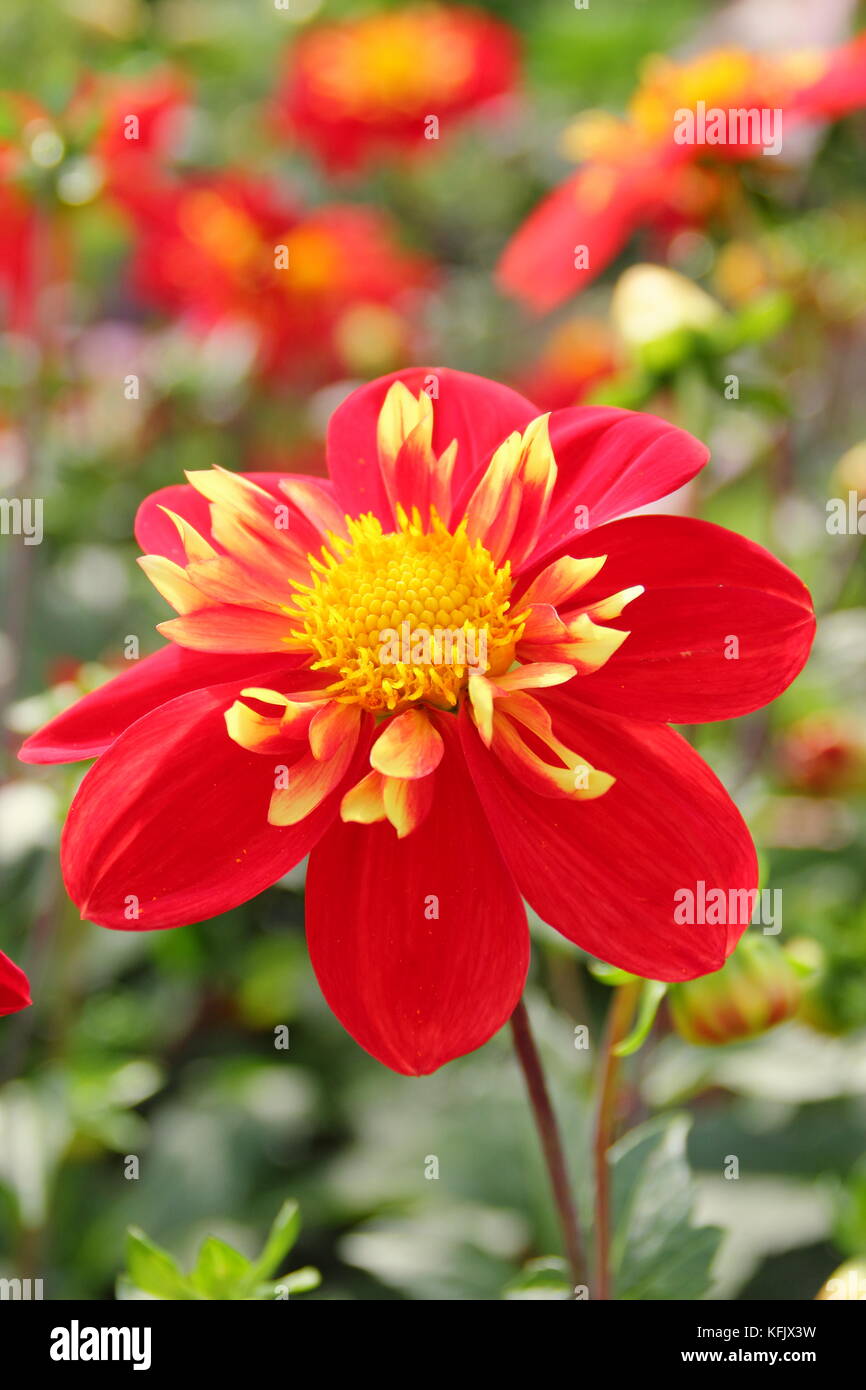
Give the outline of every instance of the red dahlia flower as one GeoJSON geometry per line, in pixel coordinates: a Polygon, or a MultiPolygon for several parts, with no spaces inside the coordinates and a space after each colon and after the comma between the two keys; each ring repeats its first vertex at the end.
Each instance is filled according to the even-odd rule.
{"type": "Polygon", "coordinates": [[[512,90],[517,78],[517,45],[513,30],[487,14],[465,8],[419,5],[388,13],[312,27],[290,50],[285,84],[277,99],[278,117],[298,139],[312,147],[329,169],[351,169],[383,153],[421,147],[436,148],[435,139],[446,135],[453,122],[512,90]],[[440,131],[429,125],[431,116],[440,123],[440,131]]]}
{"type": "Polygon", "coordinates": [[[808,121],[836,119],[866,104],[866,34],[837,49],[778,56],[759,55],[736,49],[711,51],[681,64],[665,57],[651,58],[623,120],[601,112],[587,112],[569,131],[566,142],[582,161],[580,167],[549,195],[510,239],[499,265],[501,287],[538,312],[546,312],[584,289],[619,254],[634,231],[646,224],[670,228],[704,222],[724,189],[698,161],[736,161],[761,156],[761,146],[748,139],[713,143],[677,143],[677,123],[681,112],[711,111],[782,112],[779,136],[808,121]],[[575,256],[580,247],[587,247],[587,256],[575,256]]]}
{"type": "Polygon", "coordinates": [[[377,208],[331,204],[308,210],[293,205],[271,184],[227,173],[211,178],[196,178],[162,191],[157,199],[142,198],[136,209],[139,234],[133,266],[133,280],[141,297],[207,330],[220,323],[246,326],[257,345],[259,370],[266,375],[290,370],[311,382],[336,371],[358,369],[359,337],[382,336],[387,364],[405,352],[409,331],[406,308],[409,295],[432,282],[432,263],[400,246],[393,222],[377,208]]]}
{"type": "Polygon", "coordinates": [[[158,68],[143,77],[134,79],[90,81],[77,99],[80,105],[91,104],[99,128],[91,151],[102,167],[108,192],[121,204],[135,203],[147,188],[154,194],[168,186],[168,168],[183,152],[184,126],[194,97],[190,85],[183,74],[167,68],[158,68]]]}
{"type": "Polygon", "coordinates": [[[28,980],[23,971],[2,952],[0,952],[0,1017],[18,1011],[31,1004],[28,980]]]}
{"type": "Polygon", "coordinates": [[[815,627],[808,591],[788,569],[751,541],[706,522],[651,514],[615,519],[684,485],[707,461],[703,444],[657,417],[608,408],[572,408],[546,416],[508,388],[460,372],[417,369],[373,382],[350,395],[331,419],[328,441],[330,479],[202,471],[146,500],[136,521],[145,572],[180,615],[160,626],[170,644],[51,722],[23,745],[24,760],[47,762],[97,756],[71,807],[61,847],[65,882],[84,917],[117,929],[169,928],[228,910],[272,884],[308,853],[308,947],[322,988],[334,1012],[363,1047],[398,1072],[424,1073],[484,1043],[514,1011],[528,970],[529,938],[521,894],[544,919],[592,954],[645,977],[679,981],[720,968],[747,923],[685,927],[674,922],[675,891],[701,881],[705,891],[755,888],[755,851],[739,813],[710,769],[666,722],[713,720],[746,713],[774,698],[802,669],[815,627]]]}

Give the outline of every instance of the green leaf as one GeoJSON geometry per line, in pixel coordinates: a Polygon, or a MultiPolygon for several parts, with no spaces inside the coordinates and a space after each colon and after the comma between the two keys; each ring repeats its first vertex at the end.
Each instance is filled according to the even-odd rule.
{"type": "Polygon", "coordinates": [[[190,1275],[190,1279],[195,1288],[207,1299],[218,1299],[245,1298],[253,1272],[252,1263],[244,1256],[219,1238],[210,1236],[201,1245],[196,1264],[190,1275]]]}
{"type": "Polygon", "coordinates": [[[773,291],[765,294],[741,310],[737,314],[732,336],[736,345],[755,343],[769,340],[779,333],[791,318],[794,306],[789,296],[782,291],[773,291]]]}
{"type": "Polygon", "coordinates": [[[591,974],[602,983],[611,987],[616,987],[633,982],[639,977],[599,960],[591,960],[588,967],[591,974]]]}
{"type": "Polygon", "coordinates": [[[282,1206],[272,1226],[260,1257],[254,1263],[251,1270],[251,1277],[260,1280],[267,1280],[274,1272],[296,1241],[300,1228],[300,1214],[297,1202],[289,1198],[282,1206]]]}
{"type": "Polygon", "coordinates": [[[321,1274],[315,1267],[306,1266],[279,1277],[273,1282],[273,1287],[283,1295],[307,1292],[321,1286],[321,1274]]]}
{"type": "Polygon", "coordinates": [[[156,1245],[139,1228],[129,1227],[127,1234],[126,1256],[128,1278],[136,1288],[157,1298],[167,1300],[193,1300],[198,1296],[170,1254],[156,1245]]]}
{"type": "Polygon", "coordinates": [[[633,1055],[642,1046],[650,1032],[661,1002],[667,992],[668,986],[665,982],[646,980],[643,984],[640,995],[637,1018],[634,1027],[627,1037],[614,1047],[614,1054],[618,1057],[633,1055]]]}
{"type": "Polygon", "coordinates": [[[837,1241],[843,1250],[852,1255],[857,1255],[866,1250],[866,1160],[861,1160],[855,1167],[849,1177],[844,1189],[836,1193],[837,1218],[835,1225],[835,1234],[837,1241]]]}
{"type": "Polygon", "coordinates": [[[503,1292],[503,1298],[507,1300],[567,1300],[573,1298],[572,1289],[565,1261],[557,1256],[546,1256],[528,1262],[519,1274],[507,1284],[503,1292]]]}
{"type": "Polygon", "coordinates": [[[691,1121],[687,1116],[677,1115],[657,1119],[630,1132],[611,1149],[612,1177],[612,1227],[611,1258],[615,1296],[619,1300],[699,1300],[709,1289],[711,1267],[723,1233],[714,1227],[693,1227],[694,1190],[686,1156],[686,1138],[691,1121]]]}
{"type": "Polygon", "coordinates": [[[118,1286],[128,1295],[131,1288],[161,1299],[180,1300],[229,1300],[238,1301],[276,1299],[307,1292],[319,1286],[322,1277],[317,1269],[307,1266],[285,1274],[275,1281],[268,1278],[279,1265],[296,1240],[300,1226],[298,1204],[290,1200],[283,1204],[273,1224],[259,1259],[254,1263],[220,1238],[209,1236],[202,1242],[194,1268],[188,1276],[181,1271],[171,1255],[157,1246],[138,1228],[129,1228],[127,1247],[127,1277],[121,1276],[118,1286]]]}

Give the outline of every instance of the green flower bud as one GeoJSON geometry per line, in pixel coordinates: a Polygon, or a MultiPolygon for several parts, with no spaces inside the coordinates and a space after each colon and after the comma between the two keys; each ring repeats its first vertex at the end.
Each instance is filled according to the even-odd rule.
{"type": "Polygon", "coordinates": [[[772,938],[749,931],[724,966],[717,972],[689,981],[672,985],[668,995],[673,1024],[677,1032],[690,1043],[701,1045],[716,1045],[756,1036],[793,1016],[799,1006],[804,990],[803,973],[772,938]]]}

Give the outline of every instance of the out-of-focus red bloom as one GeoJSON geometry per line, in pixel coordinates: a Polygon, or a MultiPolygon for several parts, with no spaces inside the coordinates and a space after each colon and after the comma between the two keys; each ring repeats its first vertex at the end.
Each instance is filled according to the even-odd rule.
{"type": "Polygon", "coordinates": [[[23,971],[2,952],[0,952],[0,1017],[19,1011],[31,1004],[29,982],[23,971]]]}
{"type": "Polygon", "coordinates": [[[80,86],[61,115],[54,116],[27,96],[16,92],[0,93],[5,135],[0,142],[0,322],[15,332],[32,334],[36,328],[38,295],[48,286],[68,278],[73,257],[69,221],[58,214],[105,196],[117,206],[146,193],[154,200],[167,183],[164,164],[176,151],[178,123],[188,97],[186,82],[169,70],[158,70],[147,77],[132,81],[92,77],[80,86]]]}
{"type": "Polygon", "coordinates": [[[32,324],[35,292],[33,283],[35,214],[25,195],[18,189],[3,181],[0,173],[0,324],[5,330],[20,333],[26,332],[32,324]]]}
{"type": "Polygon", "coordinates": [[[23,134],[28,131],[35,140],[44,121],[42,109],[28,97],[20,93],[0,92],[0,108],[6,133],[0,144],[0,329],[23,334],[32,332],[36,314],[37,282],[55,279],[62,265],[63,257],[57,255],[56,238],[47,226],[41,225],[33,196],[24,179],[28,157],[22,145],[23,134]]]}
{"type": "Polygon", "coordinates": [[[310,28],[290,50],[285,81],[276,101],[279,118],[300,142],[308,144],[330,169],[351,169],[380,155],[434,144],[440,135],[446,136],[455,122],[512,90],[517,80],[517,42],[513,30],[487,14],[462,7],[418,5],[394,11],[310,28]],[[432,117],[439,122],[439,130],[429,124],[432,117]]]}
{"type": "Polygon", "coordinates": [[[750,893],[758,881],[755,851],[742,817],[710,769],[667,723],[725,719],[763,706],[789,684],[805,662],[815,627],[808,591],[766,550],[718,526],[678,516],[622,516],[684,485],[707,461],[703,444],[657,417],[617,409],[580,407],[545,415],[504,386],[455,371],[414,369],[381,379],[352,393],[331,418],[328,437],[329,480],[202,471],[149,497],[136,520],[144,570],[179,615],[160,626],[169,644],[58,717],[24,744],[21,757],[38,763],[97,756],[71,807],[61,848],[65,882],[84,917],[120,930],[171,927],[212,916],[254,896],[308,854],[307,931],[313,966],[333,1011],[363,1047],[398,1072],[425,1073],[485,1042],[513,1012],[527,973],[529,940],[521,893],[544,920],[595,956],[652,979],[682,980],[720,968],[747,924],[736,910],[722,923],[678,926],[674,896],[684,885],[750,893]],[[729,659],[731,633],[739,636],[739,659],[729,659]]]}
{"type": "Polygon", "coordinates": [[[155,192],[166,183],[166,166],[176,162],[182,152],[183,127],[191,99],[191,90],[186,77],[171,69],[160,69],[140,79],[91,81],[78,97],[80,105],[89,104],[94,114],[96,130],[92,153],[103,167],[107,191],[122,203],[128,198],[137,199],[145,188],[155,192]]]}
{"type": "Polygon", "coordinates": [[[613,331],[604,320],[576,316],[558,326],[551,335],[535,362],[519,379],[516,386],[543,410],[556,410],[580,403],[593,388],[616,373],[620,367],[622,354],[613,331]]]}
{"type": "Polygon", "coordinates": [[[721,143],[677,143],[678,114],[710,111],[782,112],[781,134],[809,120],[834,119],[866,104],[866,34],[836,50],[772,57],[735,50],[712,51],[683,64],[661,57],[651,59],[623,120],[598,111],[585,114],[570,131],[570,148],[584,162],[530,216],[507,245],[498,269],[501,286],[537,311],[545,312],[586,287],[622,249],[635,229],[648,223],[693,223],[710,208],[720,188],[707,183],[697,160],[732,161],[761,157],[762,146],[750,138],[755,128],[736,124],[734,138],[721,143]]]}
{"type": "Polygon", "coordinates": [[[409,314],[411,292],[432,283],[432,263],[400,246],[391,220],[379,209],[334,204],[307,211],[292,205],[269,184],[230,174],[185,182],[163,192],[157,200],[141,199],[137,210],[139,233],[133,265],[133,282],[142,297],[204,329],[227,323],[248,328],[256,343],[259,369],[266,375],[290,370],[304,381],[316,381],[329,372],[363,368],[363,353],[382,345],[378,365],[405,353],[410,335],[409,314]]]}

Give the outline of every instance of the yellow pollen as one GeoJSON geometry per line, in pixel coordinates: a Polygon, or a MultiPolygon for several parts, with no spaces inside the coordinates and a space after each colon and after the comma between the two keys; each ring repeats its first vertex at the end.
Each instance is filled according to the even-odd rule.
{"type": "Polygon", "coordinates": [[[444,709],[455,705],[471,674],[501,674],[511,666],[526,616],[509,612],[512,581],[509,563],[499,568],[480,542],[469,542],[464,521],[451,533],[432,507],[426,527],[416,507],[410,517],[398,506],[396,531],[386,534],[372,513],[347,521],[348,540],[330,534],[321,561],[311,557],[311,585],[295,585],[294,606],[287,611],[299,624],[292,635],[308,643],[316,656],[311,668],[333,672],[332,698],[384,713],[422,700],[444,709]]]}

